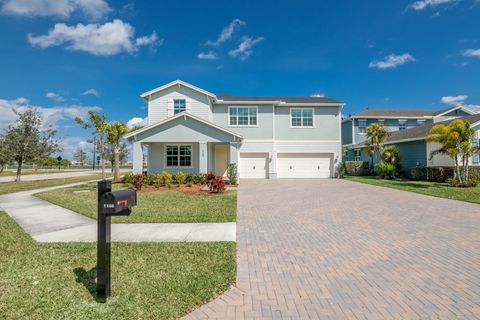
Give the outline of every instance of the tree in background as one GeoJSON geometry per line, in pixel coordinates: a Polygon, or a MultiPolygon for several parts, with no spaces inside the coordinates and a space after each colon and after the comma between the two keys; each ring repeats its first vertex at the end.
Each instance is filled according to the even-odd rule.
{"type": "Polygon", "coordinates": [[[105,163],[104,158],[106,146],[107,132],[107,123],[105,114],[98,114],[91,110],[88,110],[88,122],[79,117],[75,117],[75,121],[85,129],[91,129],[93,130],[92,134],[95,136],[99,147],[98,152],[101,158],[102,172],[102,179],[105,179],[105,163]]]}
{"type": "Polygon", "coordinates": [[[87,159],[87,154],[82,148],[78,148],[74,155],[74,159],[81,164],[82,167],[87,159]]]}
{"type": "Polygon", "coordinates": [[[5,146],[12,156],[12,160],[17,162],[16,182],[20,182],[21,178],[22,165],[26,162],[41,162],[53,153],[59,150],[59,141],[54,139],[55,131],[50,126],[47,130],[42,130],[42,118],[32,107],[28,107],[23,112],[13,109],[13,111],[18,117],[15,124],[8,127],[5,137],[5,146]]]}
{"type": "Polygon", "coordinates": [[[107,136],[107,140],[110,145],[114,158],[114,181],[120,181],[120,161],[121,141],[126,133],[128,132],[128,128],[126,124],[122,122],[113,122],[107,124],[106,128],[107,136]]]}
{"type": "Polygon", "coordinates": [[[437,154],[446,154],[454,160],[455,168],[455,177],[454,177],[461,186],[467,186],[469,179],[469,172],[468,165],[469,159],[474,153],[479,152],[479,147],[473,145],[473,140],[476,132],[472,129],[468,120],[460,119],[455,119],[447,125],[445,124],[439,124],[432,127],[429,134],[426,139],[427,142],[436,142],[441,145],[440,149],[431,152],[430,157],[431,158],[437,154]]]}
{"type": "Polygon", "coordinates": [[[367,140],[365,144],[372,149],[373,152],[370,152],[379,160],[381,155],[383,151],[383,147],[385,142],[388,137],[388,133],[382,124],[378,123],[372,123],[366,130],[366,134],[367,140]]]}
{"type": "Polygon", "coordinates": [[[0,173],[2,173],[6,165],[7,165],[12,162],[12,155],[10,151],[7,146],[6,140],[4,136],[0,136],[0,173]]]}
{"type": "MultiPolygon", "coordinates": [[[[127,161],[129,152],[128,151],[127,144],[123,142],[120,145],[119,159],[120,165],[126,162],[127,161]]],[[[113,173],[115,162],[115,156],[112,148],[110,144],[107,148],[107,152],[106,159],[111,163],[112,171],[113,173]]]]}

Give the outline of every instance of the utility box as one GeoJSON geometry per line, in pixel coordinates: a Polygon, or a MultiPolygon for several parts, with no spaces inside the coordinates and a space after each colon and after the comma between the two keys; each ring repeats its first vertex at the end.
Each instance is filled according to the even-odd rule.
{"type": "Polygon", "coordinates": [[[124,189],[126,190],[121,190],[110,192],[105,193],[102,198],[102,204],[105,214],[111,216],[130,216],[132,207],[136,205],[137,199],[136,191],[132,189],[124,189]]]}

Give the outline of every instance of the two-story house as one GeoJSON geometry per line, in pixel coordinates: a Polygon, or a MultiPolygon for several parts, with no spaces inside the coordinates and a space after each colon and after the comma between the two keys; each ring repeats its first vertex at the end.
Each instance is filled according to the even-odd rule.
{"type": "Polygon", "coordinates": [[[127,135],[133,142],[133,172],[138,173],[142,172],[143,164],[143,145],[148,151],[148,172],[153,173],[165,171],[174,173],[178,171],[200,173],[214,172],[218,175],[226,176],[228,164],[237,164],[239,178],[323,178],[334,177],[342,160],[341,143],[341,110],[344,103],[324,97],[304,97],[264,96],[248,97],[223,94],[214,94],[182,81],[177,80],[140,95],[148,104],[148,125],[127,135]]]}
{"type": "Polygon", "coordinates": [[[361,143],[366,140],[366,128],[373,123],[380,123],[390,132],[399,131],[439,122],[455,118],[463,117],[476,114],[476,111],[471,110],[463,106],[456,106],[437,111],[417,110],[373,110],[368,109],[347,118],[342,121],[342,144],[347,146],[361,143]]]}

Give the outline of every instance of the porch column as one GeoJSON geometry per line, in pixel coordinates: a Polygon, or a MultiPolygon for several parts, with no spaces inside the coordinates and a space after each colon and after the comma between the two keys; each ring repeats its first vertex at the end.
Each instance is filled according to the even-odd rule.
{"type": "Polygon", "coordinates": [[[142,174],[143,172],[143,153],[142,146],[141,142],[134,142],[133,145],[133,173],[136,174],[142,174]]]}
{"type": "Polygon", "coordinates": [[[199,172],[202,173],[208,173],[208,153],[207,142],[199,142],[199,172]]]}
{"type": "Polygon", "coordinates": [[[228,164],[234,163],[238,165],[238,143],[236,142],[230,142],[229,148],[228,159],[228,164]]]}

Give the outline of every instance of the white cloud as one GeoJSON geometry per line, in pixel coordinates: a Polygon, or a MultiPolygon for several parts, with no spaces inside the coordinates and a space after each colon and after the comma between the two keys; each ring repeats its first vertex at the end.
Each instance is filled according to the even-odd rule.
{"type": "Polygon", "coordinates": [[[206,53],[202,52],[200,52],[197,56],[198,59],[207,60],[216,60],[218,58],[214,51],[210,51],[206,53]]]}
{"type": "Polygon", "coordinates": [[[319,93],[311,95],[311,97],[325,97],[325,94],[323,93],[319,93]]]}
{"type": "Polygon", "coordinates": [[[92,19],[99,19],[103,17],[112,10],[106,1],[102,0],[5,0],[1,8],[1,13],[6,15],[29,16],[39,16],[41,17],[52,16],[65,19],[70,17],[74,12],[78,12],[92,19]]]}
{"type": "Polygon", "coordinates": [[[101,96],[100,95],[100,94],[96,89],[92,88],[90,89],[89,89],[81,93],[81,95],[93,95],[97,97],[101,96]]]}
{"type": "Polygon", "coordinates": [[[239,19],[234,19],[234,20],[230,22],[228,26],[224,27],[221,32],[217,39],[218,40],[213,41],[209,40],[205,44],[217,47],[219,47],[218,46],[231,38],[235,30],[236,30],[240,27],[245,25],[247,24],[243,21],[239,19]]]}
{"type": "Polygon", "coordinates": [[[370,62],[369,67],[370,68],[386,69],[391,68],[395,68],[400,65],[402,65],[409,62],[413,62],[417,60],[410,54],[408,53],[404,53],[406,54],[398,55],[394,55],[394,54],[387,56],[384,60],[380,61],[374,61],[370,62]]]}
{"type": "Polygon", "coordinates": [[[60,95],[56,93],[52,92],[48,92],[46,95],[47,98],[48,96],[48,98],[53,100],[57,102],[62,102],[66,100],[60,95]]]}
{"type": "Polygon", "coordinates": [[[439,5],[446,4],[458,1],[459,0],[418,0],[420,1],[416,1],[409,6],[410,9],[417,10],[422,10],[427,8],[428,7],[434,7],[439,5]]]}
{"type": "Polygon", "coordinates": [[[441,98],[441,103],[447,104],[450,105],[456,105],[461,104],[469,97],[465,95],[459,95],[457,96],[445,96],[441,98]]]}
{"type": "Polygon", "coordinates": [[[61,154],[62,158],[67,159],[73,160],[73,156],[76,151],[80,148],[87,152],[87,157],[90,161],[93,157],[91,152],[93,148],[91,143],[87,142],[86,138],[75,136],[71,137],[60,138],[60,147],[62,150],[61,154]]]}
{"type": "Polygon", "coordinates": [[[3,117],[0,117],[0,130],[6,129],[10,125],[16,121],[17,117],[12,110],[14,108],[20,111],[22,111],[29,106],[33,106],[42,117],[43,121],[43,127],[47,128],[48,126],[57,127],[59,121],[66,120],[72,120],[77,117],[86,118],[89,110],[93,110],[97,112],[102,109],[96,106],[91,106],[70,105],[66,106],[44,107],[31,105],[28,99],[22,97],[12,100],[0,99],[0,113],[3,117]]]}
{"type": "Polygon", "coordinates": [[[131,129],[131,128],[140,126],[144,126],[147,125],[147,118],[134,117],[134,118],[129,119],[127,122],[127,127],[131,129]]]}
{"type": "Polygon", "coordinates": [[[468,49],[463,52],[463,56],[468,57],[475,57],[480,58],[480,49],[468,49]]]}
{"type": "Polygon", "coordinates": [[[34,36],[32,33],[28,34],[28,40],[32,46],[37,46],[43,48],[65,45],[67,50],[82,51],[96,55],[105,56],[113,55],[125,52],[132,54],[138,51],[139,47],[147,45],[152,46],[162,41],[158,41],[156,33],[146,37],[134,38],[135,30],[130,24],[126,23],[118,19],[103,24],[78,24],[75,26],[68,26],[63,23],[57,23],[46,35],[34,36]]]}
{"type": "Polygon", "coordinates": [[[233,57],[237,57],[242,60],[244,60],[248,58],[252,53],[253,55],[253,51],[252,49],[254,45],[259,43],[263,41],[265,39],[262,37],[258,37],[254,39],[253,37],[243,37],[239,45],[236,49],[229,51],[229,55],[233,57]]]}

